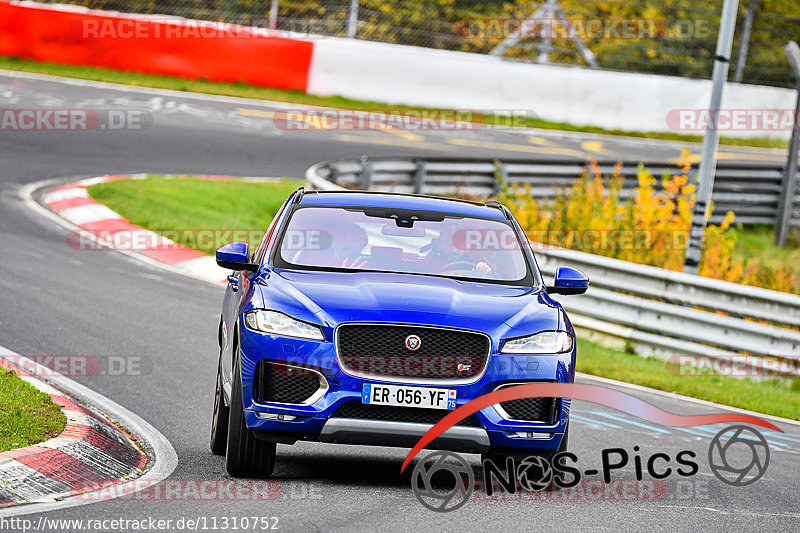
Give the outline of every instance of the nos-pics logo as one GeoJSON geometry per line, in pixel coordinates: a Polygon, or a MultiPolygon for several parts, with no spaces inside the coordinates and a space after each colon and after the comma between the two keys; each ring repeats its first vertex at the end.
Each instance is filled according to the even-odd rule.
{"type": "MultiPolygon", "coordinates": [[[[437,512],[451,512],[465,505],[472,496],[476,486],[473,469],[467,461],[458,454],[447,451],[434,451],[417,462],[411,474],[412,491],[423,506],[437,512]]],[[[770,453],[767,441],[759,432],[745,425],[734,425],[724,429],[713,437],[708,450],[708,460],[711,470],[718,479],[731,486],[747,486],[759,480],[765,473],[769,465],[770,453]]],[[[532,492],[573,487],[581,481],[581,471],[566,464],[566,460],[577,461],[577,457],[568,451],[554,455],[551,460],[535,454],[518,461],[509,458],[504,465],[498,465],[487,459],[483,464],[485,482],[483,486],[490,497],[494,479],[504,479],[503,490],[511,492],[521,491],[532,492]],[[565,474],[572,477],[568,481],[565,474]]],[[[697,457],[693,451],[683,451],[676,455],[685,457],[677,462],[689,468],[678,473],[683,476],[695,475],[699,470],[697,464],[687,458],[697,457]]],[[[627,452],[624,460],[612,463],[608,460],[609,454],[603,453],[602,474],[606,485],[611,481],[610,471],[627,465],[627,452]]],[[[672,468],[664,469],[660,472],[653,471],[654,461],[648,461],[648,474],[663,480],[674,472],[672,468]]],[[[625,450],[613,449],[616,455],[625,450]]],[[[663,457],[669,457],[665,454],[653,454],[663,457]]]]}

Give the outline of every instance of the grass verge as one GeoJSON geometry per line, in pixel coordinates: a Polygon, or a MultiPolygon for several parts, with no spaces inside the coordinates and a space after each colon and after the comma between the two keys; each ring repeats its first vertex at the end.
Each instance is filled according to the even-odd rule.
{"type": "MultiPolygon", "coordinates": [[[[168,236],[170,230],[183,229],[189,230],[218,228],[247,230],[254,243],[259,240],[272,217],[290,191],[299,186],[302,182],[249,183],[154,176],[144,180],[125,180],[93,185],[88,190],[90,195],[133,222],[168,236]]],[[[586,373],[772,415],[800,420],[800,379],[755,381],[721,376],[679,376],[662,360],[637,356],[580,339],[577,370],[586,373]]],[[[182,243],[210,254],[215,249],[185,239],[182,243]]],[[[213,246],[225,244],[219,239],[213,246]]]]}
{"type": "MultiPolygon", "coordinates": [[[[145,74],[95,67],[64,65],[0,56],[0,69],[12,70],[146,87],[283,102],[297,104],[355,110],[383,111],[406,110],[421,110],[426,108],[414,106],[396,105],[337,97],[323,97],[294,91],[236,83],[215,82],[199,79],[189,79],[169,76],[145,74]]],[[[563,131],[580,132],[696,143],[702,142],[702,136],[665,132],[643,132],[608,129],[591,126],[581,126],[529,117],[518,120],[517,126],[563,131]]],[[[719,143],[725,145],[772,148],[788,148],[788,141],[764,138],[736,138],[722,136],[719,143]]],[[[507,118],[491,116],[484,117],[486,122],[492,124],[507,124],[507,118]]]]}
{"type": "Polygon", "coordinates": [[[289,180],[261,183],[237,181],[215,181],[186,177],[155,175],[143,180],[122,180],[89,186],[90,195],[126,218],[132,223],[142,226],[184,245],[212,255],[219,246],[234,241],[247,241],[252,248],[259,243],[267,226],[290,192],[303,185],[301,181],[289,180]]]}
{"type": "Polygon", "coordinates": [[[769,379],[756,382],[750,379],[742,379],[725,376],[701,375],[678,375],[677,367],[669,367],[666,361],[655,358],[647,358],[612,349],[590,342],[578,338],[578,358],[577,371],[701,399],[717,403],[800,421],[800,378],[788,379],[769,379]]]}
{"type": "Polygon", "coordinates": [[[787,246],[783,248],[776,245],[774,241],[775,235],[775,227],[762,225],[745,227],[740,226],[736,228],[737,240],[733,254],[735,258],[744,261],[750,258],[758,258],[761,265],[773,269],[784,269],[794,274],[800,280],[800,231],[790,232],[787,239],[787,246]]]}
{"type": "Polygon", "coordinates": [[[0,452],[32,445],[54,437],[62,432],[66,424],[66,417],[61,410],[60,406],[54,403],[48,394],[41,392],[31,385],[18,377],[16,373],[0,368],[0,452]]]}

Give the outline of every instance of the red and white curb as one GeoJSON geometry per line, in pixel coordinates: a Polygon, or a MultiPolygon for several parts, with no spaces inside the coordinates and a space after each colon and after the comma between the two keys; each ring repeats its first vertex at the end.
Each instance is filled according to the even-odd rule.
{"type": "MultiPolygon", "coordinates": [[[[127,254],[137,256],[145,261],[169,267],[191,277],[216,284],[225,283],[227,272],[216,264],[215,258],[171,240],[130,222],[119,214],[89,196],[87,189],[91,185],[125,179],[142,179],[148,174],[135,174],[131,175],[109,175],[85,179],[47,190],[43,196],[42,201],[48,208],[60,217],[81,230],[69,236],[73,245],[82,246],[89,241],[117,250],[122,247],[127,254]]],[[[216,180],[245,179],[249,181],[274,181],[274,178],[236,178],[225,176],[195,176],[203,179],[216,180]]],[[[183,176],[172,176],[178,178],[183,176]]]]}
{"type": "Polygon", "coordinates": [[[78,403],[62,391],[38,379],[24,369],[33,369],[28,358],[6,355],[0,362],[0,367],[16,372],[22,379],[50,396],[62,409],[67,418],[66,428],[56,437],[37,444],[0,453],[0,508],[26,503],[54,501],[123,482],[141,475],[150,459],[134,442],[135,438],[97,412],[78,403]]]}
{"type": "Polygon", "coordinates": [[[0,486],[3,502],[0,506],[0,520],[8,517],[39,513],[110,500],[117,494],[128,494],[158,484],[170,476],[178,464],[177,453],[163,434],[139,416],[108,398],[69,378],[26,357],[0,346],[0,364],[5,368],[14,368],[22,378],[52,397],[61,405],[68,420],[65,430],[56,438],[29,447],[0,453],[0,486]]]}

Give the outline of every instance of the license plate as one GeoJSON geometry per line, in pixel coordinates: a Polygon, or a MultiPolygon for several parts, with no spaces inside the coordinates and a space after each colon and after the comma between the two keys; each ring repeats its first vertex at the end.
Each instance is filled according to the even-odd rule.
{"type": "Polygon", "coordinates": [[[362,389],[362,403],[371,404],[422,408],[454,410],[456,406],[456,390],[450,389],[388,385],[365,383],[362,389]]]}

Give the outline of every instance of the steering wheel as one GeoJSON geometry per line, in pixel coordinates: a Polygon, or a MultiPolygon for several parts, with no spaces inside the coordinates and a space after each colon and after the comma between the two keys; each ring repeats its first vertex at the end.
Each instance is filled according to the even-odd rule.
{"type": "Polygon", "coordinates": [[[460,261],[455,261],[448,264],[441,269],[446,272],[453,271],[462,271],[460,270],[469,271],[474,271],[476,265],[471,262],[464,260],[458,260],[460,261]],[[465,268],[459,268],[461,267],[467,267],[465,268]]]}

